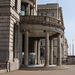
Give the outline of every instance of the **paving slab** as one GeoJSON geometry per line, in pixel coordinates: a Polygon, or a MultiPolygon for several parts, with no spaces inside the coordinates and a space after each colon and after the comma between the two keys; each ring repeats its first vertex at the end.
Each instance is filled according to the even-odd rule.
{"type": "Polygon", "coordinates": [[[42,71],[38,70],[40,71],[30,71],[20,70],[7,73],[0,74],[1,75],[75,75],[75,65],[68,65],[69,69],[63,70],[54,70],[42,71]]]}

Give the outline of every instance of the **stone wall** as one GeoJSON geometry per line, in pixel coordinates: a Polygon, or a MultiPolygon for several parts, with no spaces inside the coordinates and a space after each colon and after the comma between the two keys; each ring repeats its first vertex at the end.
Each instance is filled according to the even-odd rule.
{"type": "Polygon", "coordinates": [[[75,56],[68,56],[67,63],[69,65],[75,65],[75,56]]]}
{"type": "MultiPolygon", "coordinates": [[[[18,58],[14,58],[14,54],[13,56],[14,52],[14,47],[13,46],[14,40],[13,42],[14,38],[14,30],[15,24],[16,26],[19,25],[19,20],[20,20],[19,16],[20,10],[20,4],[21,4],[20,0],[18,0],[18,2],[17,9],[18,7],[17,12],[14,8],[15,3],[13,2],[16,0],[0,0],[0,62],[9,62],[10,64],[10,71],[19,69],[19,59],[20,55],[18,58]]],[[[18,39],[20,38],[15,38],[18,39]]],[[[17,43],[19,44],[18,41],[17,43]]],[[[18,52],[20,52],[19,50],[18,52]]]]}

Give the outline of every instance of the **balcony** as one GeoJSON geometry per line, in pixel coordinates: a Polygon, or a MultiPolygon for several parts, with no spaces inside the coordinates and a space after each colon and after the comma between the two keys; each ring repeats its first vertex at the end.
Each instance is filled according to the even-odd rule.
{"type": "Polygon", "coordinates": [[[63,31],[65,29],[64,25],[62,25],[60,21],[54,18],[50,17],[38,16],[21,16],[20,20],[21,18],[20,24],[23,25],[28,25],[29,24],[34,25],[38,25],[49,26],[61,28],[63,31]]]}

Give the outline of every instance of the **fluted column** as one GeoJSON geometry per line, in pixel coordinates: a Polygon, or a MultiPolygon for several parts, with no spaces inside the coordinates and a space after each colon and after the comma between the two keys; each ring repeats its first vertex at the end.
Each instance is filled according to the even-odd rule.
{"type": "Polygon", "coordinates": [[[45,35],[45,66],[47,67],[49,64],[49,34],[46,30],[45,35]]]}
{"type": "Polygon", "coordinates": [[[25,31],[25,35],[24,44],[25,42],[24,46],[25,44],[24,49],[24,65],[27,66],[28,66],[28,47],[29,39],[29,35],[28,31],[25,31]]]}
{"type": "Polygon", "coordinates": [[[58,38],[58,47],[57,56],[58,54],[57,65],[60,66],[61,66],[61,35],[59,33],[58,38]]]}
{"type": "Polygon", "coordinates": [[[51,39],[50,42],[50,65],[53,65],[53,39],[51,39]]]}
{"type": "Polygon", "coordinates": [[[37,64],[40,64],[40,40],[38,40],[37,43],[37,64]]]}
{"type": "Polygon", "coordinates": [[[35,64],[37,64],[37,40],[34,41],[34,45],[35,57],[35,64]]]}

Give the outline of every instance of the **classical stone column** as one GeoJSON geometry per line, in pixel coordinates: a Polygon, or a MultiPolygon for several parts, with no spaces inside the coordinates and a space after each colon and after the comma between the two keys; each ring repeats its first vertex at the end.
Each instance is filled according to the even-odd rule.
{"type": "Polygon", "coordinates": [[[57,54],[58,55],[57,64],[59,66],[61,66],[61,35],[58,35],[58,47],[57,51],[58,49],[57,54]]]}
{"type": "Polygon", "coordinates": [[[34,46],[35,58],[35,64],[37,64],[37,40],[34,41],[34,46]]]}
{"type": "Polygon", "coordinates": [[[50,65],[53,65],[53,39],[51,39],[50,42],[50,65]]]}
{"type": "Polygon", "coordinates": [[[28,4],[26,10],[26,15],[30,15],[30,4],[28,4]]]}
{"type": "Polygon", "coordinates": [[[27,66],[28,66],[28,47],[29,39],[29,35],[28,31],[25,31],[25,35],[24,44],[25,42],[24,46],[25,44],[24,49],[24,65],[27,66]]]}
{"type": "Polygon", "coordinates": [[[40,64],[40,40],[38,40],[37,43],[37,64],[40,64]]]}
{"type": "Polygon", "coordinates": [[[49,34],[46,30],[45,35],[45,66],[47,67],[49,64],[49,34]]]}

